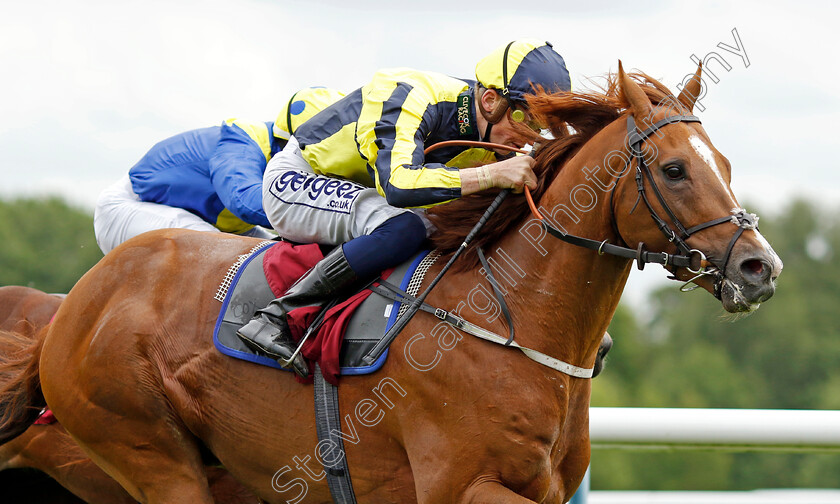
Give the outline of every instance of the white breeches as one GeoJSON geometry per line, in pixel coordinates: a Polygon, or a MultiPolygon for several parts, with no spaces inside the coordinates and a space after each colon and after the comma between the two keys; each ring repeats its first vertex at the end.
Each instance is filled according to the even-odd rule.
{"type": "MultiPolygon", "coordinates": [[[[147,231],[169,228],[179,228],[213,232],[220,232],[218,229],[195,214],[183,209],[155,203],[141,201],[139,197],[133,190],[127,174],[118,181],[103,191],[98,198],[94,213],[94,229],[97,242],[100,248],[105,254],[123,242],[147,231]]],[[[242,235],[270,239],[275,235],[258,226],[242,235]]]]}

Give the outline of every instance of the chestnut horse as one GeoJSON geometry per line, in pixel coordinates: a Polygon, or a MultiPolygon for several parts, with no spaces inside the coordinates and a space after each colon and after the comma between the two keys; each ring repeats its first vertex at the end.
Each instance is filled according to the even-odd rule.
{"type": "MultiPolygon", "coordinates": [[[[235,477],[267,502],[331,502],[321,461],[346,457],[359,502],[480,503],[562,503],[574,493],[586,470],[590,454],[588,423],[590,380],[567,375],[528,359],[522,352],[465,335],[426,313],[416,315],[392,345],[387,363],[375,374],[344,377],[340,388],[345,452],[316,440],[312,387],[299,385],[291,374],[227,357],[215,350],[210,336],[221,305],[213,297],[229,266],[258,243],[251,238],[169,229],[141,235],[112,251],[84,276],[69,293],[47,335],[39,358],[42,391],[58,418],[99,465],[143,503],[212,503],[202,464],[202,447],[209,449],[235,477]]],[[[670,215],[689,226],[715,221],[686,240],[721,271],[699,275],[700,266],[667,265],[678,278],[694,281],[717,296],[728,311],[749,311],[772,295],[782,262],[743,213],[729,186],[730,167],[698,122],[681,120],[663,126],[641,142],[650,176],[633,179],[639,160],[628,155],[627,124],[642,130],[668,116],[689,114],[699,90],[699,71],[677,100],[653,79],[629,76],[619,66],[619,75],[604,93],[543,95],[531,101],[531,111],[551,127],[555,139],[540,147],[535,159],[540,181],[534,196],[542,214],[569,233],[641,250],[678,252],[671,232],[666,236],[651,216],[670,215]],[[655,184],[661,197],[639,198],[655,184]]],[[[488,258],[503,285],[519,344],[580,367],[591,368],[630,271],[632,260],[583,248],[553,238],[528,212],[523,197],[509,197],[485,228],[488,258]]],[[[501,335],[507,332],[479,268],[452,269],[425,300],[501,335]]],[[[474,220],[477,198],[463,198],[439,210],[439,215],[459,215],[459,208],[470,210],[474,220]]],[[[472,223],[456,218],[444,227],[463,236],[472,223]]],[[[425,283],[441,268],[434,265],[425,283]]]]}
{"type": "MultiPolygon", "coordinates": [[[[90,504],[132,504],[136,502],[119,484],[93,463],[58,422],[32,425],[16,438],[0,445],[0,470],[32,468],[47,474],[63,487],[90,504]]],[[[11,352],[31,353],[31,343],[37,343],[36,334],[48,324],[60,305],[64,296],[45,293],[36,289],[19,286],[1,286],[0,291],[0,331],[6,331],[7,338],[2,340],[5,348],[0,349],[0,360],[8,362],[11,352]],[[12,341],[20,344],[8,345],[12,341]]],[[[222,469],[206,468],[215,502],[250,504],[256,503],[256,499],[222,469]]],[[[31,494],[19,496],[28,501],[46,502],[47,497],[40,493],[36,496],[31,494]]],[[[51,495],[48,502],[63,502],[63,496],[51,495]]],[[[8,497],[16,489],[5,487],[2,494],[8,497]]],[[[34,491],[30,488],[17,492],[34,491]]]]}

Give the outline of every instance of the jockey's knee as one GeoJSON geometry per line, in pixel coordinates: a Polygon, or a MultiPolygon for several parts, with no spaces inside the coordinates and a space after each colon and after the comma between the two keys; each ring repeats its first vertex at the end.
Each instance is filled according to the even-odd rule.
{"type": "Polygon", "coordinates": [[[372,235],[385,242],[396,250],[401,250],[405,251],[405,256],[402,260],[408,259],[415,251],[419,249],[426,239],[426,227],[423,221],[419,216],[412,212],[405,212],[389,219],[375,229],[372,235]]]}
{"type": "Polygon", "coordinates": [[[383,270],[399,264],[413,256],[422,245],[426,238],[426,227],[421,218],[412,212],[405,212],[389,219],[377,227],[368,235],[361,236],[344,244],[343,249],[349,264],[359,277],[365,278],[375,275],[383,270]]]}

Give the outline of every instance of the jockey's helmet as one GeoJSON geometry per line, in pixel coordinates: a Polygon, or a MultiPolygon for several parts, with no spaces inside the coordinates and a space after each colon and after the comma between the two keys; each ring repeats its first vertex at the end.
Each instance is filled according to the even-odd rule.
{"type": "Polygon", "coordinates": [[[475,72],[478,83],[486,89],[494,89],[504,97],[512,107],[525,106],[525,94],[535,94],[538,85],[547,92],[571,91],[570,77],[564,59],[553,48],[551,43],[533,39],[519,39],[497,48],[477,64],[475,72]]]}
{"type": "Polygon", "coordinates": [[[280,112],[273,127],[274,136],[287,141],[299,126],[319,112],[344,97],[343,93],[333,89],[322,87],[310,87],[301,90],[294,94],[280,112]]]}

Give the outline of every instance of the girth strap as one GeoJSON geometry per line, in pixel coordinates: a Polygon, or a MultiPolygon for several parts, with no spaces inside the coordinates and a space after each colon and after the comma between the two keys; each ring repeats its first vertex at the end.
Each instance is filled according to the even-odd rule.
{"type": "Polygon", "coordinates": [[[338,389],[324,379],[320,367],[316,362],[314,373],[314,398],[317,436],[320,444],[326,441],[336,449],[331,450],[332,458],[328,460],[327,457],[319,457],[323,463],[330,492],[335,504],[356,504],[356,500],[349,471],[346,454],[341,434],[341,420],[338,399],[338,389]]]}
{"type": "MultiPolygon", "coordinates": [[[[504,346],[517,348],[529,358],[534,361],[573,377],[580,378],[591,378],[593,374],[593,368],[582,368],[549,356],[529,348],[520,346],[517,342],[509,340],[493,332],[471,323],[460,317],[440,308],[436,308],[423,302],[419,306],[420,310],[433,314],[434,316],[461,331],[484,340],[504,346]]],[[[416,298],[404,292],[397,287],[385,281],[381,281],[379,286],[374,285],[370,287],[372,291],[387,298],[403,303],[414,302],[416,298]]]]}

